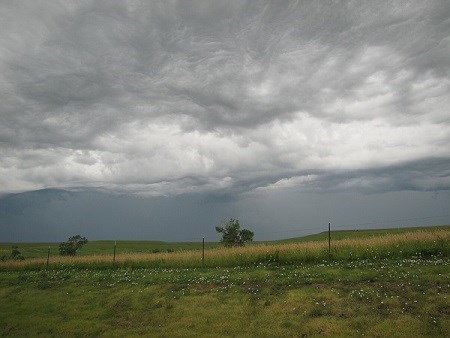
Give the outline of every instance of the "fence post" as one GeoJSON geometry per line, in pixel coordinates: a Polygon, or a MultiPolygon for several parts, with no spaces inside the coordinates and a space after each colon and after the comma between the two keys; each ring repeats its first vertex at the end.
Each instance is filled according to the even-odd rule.
{"type": "Polygon", "coordinates": [[[205,253],[205,239],[203,236],[202,245],[202,267],[204,267],[205,253]]]}
{"type": "Polygon", "coordinates": [[[113,267],[115,267],[115,263],[116,251],[116,240],[114,243],[113,258],[113,267]]]}
{"type": "Polygon", "coordinates": [[[330,259],[331,257],[331,230],[330,221],[328,224],[328,253],[330,259]]]}
{"type": "Polygon", "coordinates": [[[49,266],[50,249],[50,245],[48,248],[47,263],[46,261],[47,270],[49,266]]]}

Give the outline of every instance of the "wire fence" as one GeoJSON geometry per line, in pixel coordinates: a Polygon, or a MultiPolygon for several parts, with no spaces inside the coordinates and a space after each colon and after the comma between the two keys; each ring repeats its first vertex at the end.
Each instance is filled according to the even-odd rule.
{"type": "MultiPolygon", "coordinates": [[[[331,232],[338,230],[366,230],[368,226],[374,226],[383,225],[390,229],[400,229],[405,227],[403,226],[392,226],[391,223],[421,221],[438,219],[443,218],[450,218],[450,214],[443,214],[441,215],[437,215],[422,217],[399,218],[391,219],[377,220],[348,224],[349,223],[336,224],[331,221],[331,232]]],[[[257,235],[288,235],[294,237],[306,236],[310,234],[319,233],[328,231],[328,223],[324,223],[319,226],[309,227],[305,227],[300,225],[284,228],[281,230],[257,231],[257,235]]],[[[31,246],[27,243],[21,246],[20,243],[16,244],[20,246],[22,251],[38,253],[47,255],[50,247],[52,252],[57,252],[59,243],[42,243],[31,246]]],[[[178,242],[198,243],[205,242],[209,243],[218,242],[218,237],[210,238],[202,234],[201,234],[186,238],[178,242]]],[[[5,254],[6,252],[11,250],[7,243],[0,243],[4,245],[1,249],[2,254],[5,254]]],[[[161,246],[162,244],[171,242],[161,242],[161,246]]],[[[115,241],[111,240],[112,244],[115,241]]],[[[9,246],[12,243],[8,243],[9,246]]]]}

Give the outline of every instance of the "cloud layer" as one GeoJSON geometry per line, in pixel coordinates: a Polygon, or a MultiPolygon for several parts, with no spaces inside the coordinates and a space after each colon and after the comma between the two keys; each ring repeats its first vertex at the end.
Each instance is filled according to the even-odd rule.
{"type": "Polygon", "coordinates": [[[169,195],[199,192],[219,192],[236,193],[293,186],[310,191],[358,190],[362,191],[449,190],[450,184],[450,4],[444,1],[420,2],[342,2],[331,4],[316,2],[195,1],[127,2],[94,1],[72,2],[43,1],[39,2],[8,2],[0,5],[0,20],[4,23],[0,38],[0,192],[17,192],[50,187],[67,188],[91,187],[143,195],[169,195]]]}

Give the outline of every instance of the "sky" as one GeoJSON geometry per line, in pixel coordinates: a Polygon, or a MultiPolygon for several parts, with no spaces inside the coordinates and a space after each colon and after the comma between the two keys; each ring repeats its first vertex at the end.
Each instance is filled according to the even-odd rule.
{"type": "Polygon", "coordinates": [[[330,221],[337,229],[450,223],[450,1],[89,1],[1,1],[0,6],[0,154],[0,241],[33,241],[60,240],[79,232],[96,239],[116,238],[137,239],[192,240],[205,235],[215,241],[214,225],[231,216],[255,232],[255,239],[285,238],[322,231],[330,221]]]}

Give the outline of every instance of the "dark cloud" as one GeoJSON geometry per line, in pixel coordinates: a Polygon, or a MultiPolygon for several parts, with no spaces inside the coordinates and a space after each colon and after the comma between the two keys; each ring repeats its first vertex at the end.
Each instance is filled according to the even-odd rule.
{"type": "Polygon", "coordinates": [[[253,230],[257,240],[287,238],[325,231],[330,221],[334,230],[397,227],[431,224],[448,224],[450,217],[448,210],[450,195],[448,191],[432,192],[416,191],[389,192],[378,194],[362,194],[354,192],[311,192],[305,193],[293,190],[280,189],[269,191],[255,191],[242,195],[237,199],[229,195],[184,195],[168,197],[150,197],[144,198],[121,194],[114,194],[88,189],[69,192],[55,189],[21,193],[0,197],[0,242],[32,242],[65,241],[70,235],[81,234],[91,240],[118,240],[120,250],[120,240],[146,240],[191,241],[200,242],[203,236],[208,241],[216,241],[220,238],[213,228],[222,220],[229,217],[238,218],[243,226],[253,230]]]}
{"type": "Polygon", "coordinates": [[[317,2],[193,1],[115,2],[105,1],[61,2],[44,1],[37,3],[8,2],[0,5],[0,16],[4,28],[0,34],[0,182],[3,192],[24,191],[50,187],[70,189],[85,187],[142,195],[159,196],[199,193],[224,195],[245,193],[253,190],[296,186],[307,191],[380,191],[449,189],[450,179],[446,168],[450,154],[450,116],[447,108],[450,103],[449,54],[449,2],[343,2],[328,4],[317,2]]]}
{"type": "Polygon", "coordinates": [[[425,191],[450,190],[450,159],[443,159],[429,158],[421,160],[409,162],[385,167],[351,171],[345,171],[330,173],[325,173],[315,182],[311,182],[311,189],[318,191],[356,191],[366,193],[381,193],[387,191],[425,191]]]}
{"type": "Polygon", "coordinates": [[[218,240],[213,229],[219,220],[236,214],[235,201],[221,198],[206,199],[202,196],[180,196],[168,198],[162,197],[143,198],[127,195],[106,193],[87,189],[69,192],[61,190],[47,189],[39,191],[22,193],[0,197],[0,242],[35,241],[61,241],[74,234],[82,234],[92,240],[98,239],[143,240],[201,241],[202,236],[208,235],[210,240],[218,240]]]}

